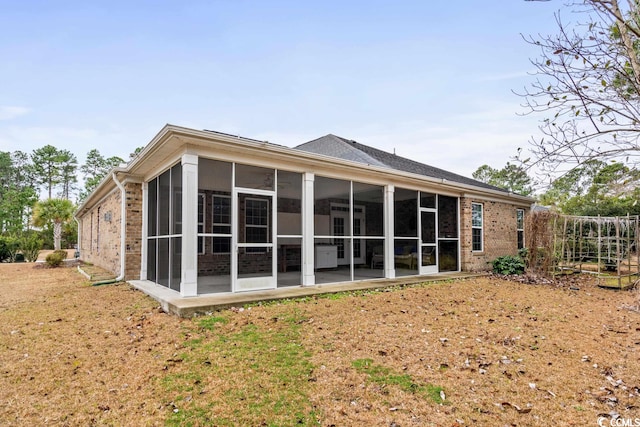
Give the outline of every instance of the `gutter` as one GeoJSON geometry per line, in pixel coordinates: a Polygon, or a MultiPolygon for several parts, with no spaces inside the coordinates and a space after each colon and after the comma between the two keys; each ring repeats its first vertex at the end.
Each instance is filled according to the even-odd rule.
{"type": "Polygon", "coordinates": [[[125,276],[125,261],[126,239],[126,191],[123,185],[117,178],[116,172],[112,172],[112,177],[114,182],[121,192],[121,247],[120,254],[121,252],[120,261],[120,275],[114,279],[114,282],[118,282],[123,280],[125,276]]]}
{"type": "MultiPolygon", "coordinates": [[[[491,195],[502,199],[517,200],[525,204],[532,204],[536,198],[520,195],[504,190],[494,189],[453,181],[443,178],[437,178],[391,168],[386,166],[368,165],[356,161],[343,159],[322,154],[318,154],[270,143],[239,137],[186,128],[173,125],[166,125],[147,148],[152,151],[151,145],[160,145],[164,142],[161,138],[172,132],[183,137],[200,139],[207,143],[214,139],[218,142],[227,145],[232,144],[237,147],[239,141],[246,147],[240,147],[244,151],[248,147],[264,152],[276,153],[291,158],[308,160],[316,164],[354,167],[361,170],[366,169],[378,173],[404,178],[414,179],[423,182],[428,182],[436,186],[445,186],[472,193],[491,195]]],[[[128,165],[130,171],[132,171],[146,151],[146,149],[128,165]]]]}
{"type": "MultiPolygon", "coordinates": [[[[445,186],[459,191],[492,196],[505,200],[517,201],[529,205],[535,202],[535,198],[515,194],[503,191],[437,178],[375,165],[366,165],[362,163],[309,152],[266,142],[209,131],[201,131],[169,124],[166,124],[161,130],[145,147],[137,156],[126,164],[112,169],[113,174],[122,172],[128,174],[135,173],[145,158],[160,150],[171,136],[176,136],[183,144],[187,145],[183,138],[196,139],[197,145],[208,146],[212,140],[228,147],[232,146],[243,151],[248,148],[264,152],[276,153],[284,156],[289,159],[305,159],[316,165],[328,165],[354,167],[360,170],[367,169],[375,173],[380,173],[393,176],[402,179],[408,178],[423,183],[427,182],[437,186],[445,186]]],[[[97,195],[101,194],[109,180],[107,175],[77,210],[78,214],[83,211],[97,195]]],[[[117,179],[113,180],[118,184],[117,179]]]]}

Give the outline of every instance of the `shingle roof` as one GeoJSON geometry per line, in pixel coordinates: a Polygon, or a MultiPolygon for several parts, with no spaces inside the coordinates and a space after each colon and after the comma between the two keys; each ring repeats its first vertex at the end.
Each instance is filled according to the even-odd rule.
{"type": "Polygon", "coordinates": [[[442,179],[453,182],[463,184],[500,191],[507,193],[509,191],[429,165],[424,164],[353,141],[331,134],[319,138],[300,145],[294,148],[304,151],[358,162],[370,165],[392,168],[396,170],[418,174],[438,179],[442,179]]]}

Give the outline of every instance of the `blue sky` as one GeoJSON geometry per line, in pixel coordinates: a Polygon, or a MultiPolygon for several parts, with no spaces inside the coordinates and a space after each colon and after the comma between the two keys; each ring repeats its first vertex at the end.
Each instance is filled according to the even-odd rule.
{"type": "Polygon", "coordinates": [[[81,163],[89,149],[96,148],[106,156],[117,155],[124,158],[136,147],[146,145],[165,123],[220,131],[292,146],[331,133],[467,176],[484,163],[500,169],[537,131],[538,117],[519,117],[521,99],[512,93],[532,82],[530,58],[539,56],[537,50],[523,41],[520,34],[556,33],[553,13],[563,6],[559,1],[529,3],[523,0],[391,1],[62,1],[0,0],[0,151],[29,151],[47,144],[75,152],[81,163]]]}

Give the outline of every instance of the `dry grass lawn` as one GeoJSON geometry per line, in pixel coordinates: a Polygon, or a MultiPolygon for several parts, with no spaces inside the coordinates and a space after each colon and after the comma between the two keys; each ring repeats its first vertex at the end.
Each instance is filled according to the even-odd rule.
{"type": "Polygon", "coordinates": [[[529,285],[490,278],[327,296],[229,310],[193,319],[181,319],[162,313],[154,301],[124,284],[91,287],[74,268],[44,269],[28,264],[0,264],[0,425],[126,425],[373,426],[569,426],[596,425],[598,416],[640,417],[640,313],[626,308],[637,304],[637,293],[603,290],[586,283],[569,286],[529,285]]]}

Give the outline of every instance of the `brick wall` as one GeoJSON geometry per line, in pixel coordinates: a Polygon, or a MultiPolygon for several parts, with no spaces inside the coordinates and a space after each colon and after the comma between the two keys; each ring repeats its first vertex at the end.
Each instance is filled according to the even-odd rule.
{"type": "MultiPolygon", "coordinates": [[[[491,269],[489,262],[499,256],[517,254],[516,209],[524,207],[505,203],[468,198],[460,198],[460,225],[461,267],[462,271],[478,271],[491,269]],[[483,252],[473,252],[471,236],[471,203],[479,203],[483,204],[484,221],[483,238],[484,248],[483,252]]],[[[99,266],[119,275],[120,269],[121,191],[117,187],[82,217],[80,249],[82,260],[99,266]]],[[[142,243],[142,184],[129,182],[125,184],[127,213],[126,220],[126,253],[125,280],[139,280],[142,243]]],[[[227,255],[220,257],[199,257],[200,274],[220,274],[223,268],[228,275],[229,260],[227,255]]]]}
{"type": "MultiPolygon", "coordinates": [[[[121,191],[117,187],[82,217],[80,252],[80,256],[83,261],[99,266],[120,276],[121,226],[121,191]]],[[[131,280],[139,279],[141,256],[142,234],[142,186],[138,183],[126,183],[125,187],[126,193],[126,239],[125,280],[131,280]]]]}
{"type": "Polygon", "coordinates": [[[517,255],[518,251],[517,244],[516,213],[517,208],[525,208],[525,212],[529,211],[524,207],[500,202],[479,200],[468,198],[460,198],[461,208],[461,251],[462,257],[461,270],[466,271],[479,271],[491,269],[490,262],[499,256],[510,255],[517,255]],[[479,203],[483,205],[483,252],[472,252],[472,230],[471,203],[479,203]]]}
{"type": "Polygon", "coordinates": [[[80,256],[81,260],[103,268],[116,274],[120,275],[120,238],[121,216],[121,192],[116,188],[82,217],[82,223],[80,249],[80,256]]]}
{"type": "Polygon", "coordinates": [[[135,280],[140,279],[142,240],[142,215],[143,211],[142,202],[142,184],[129,182],[125,184],[126,198],[126,239],[125,280],[135,280]]]}

